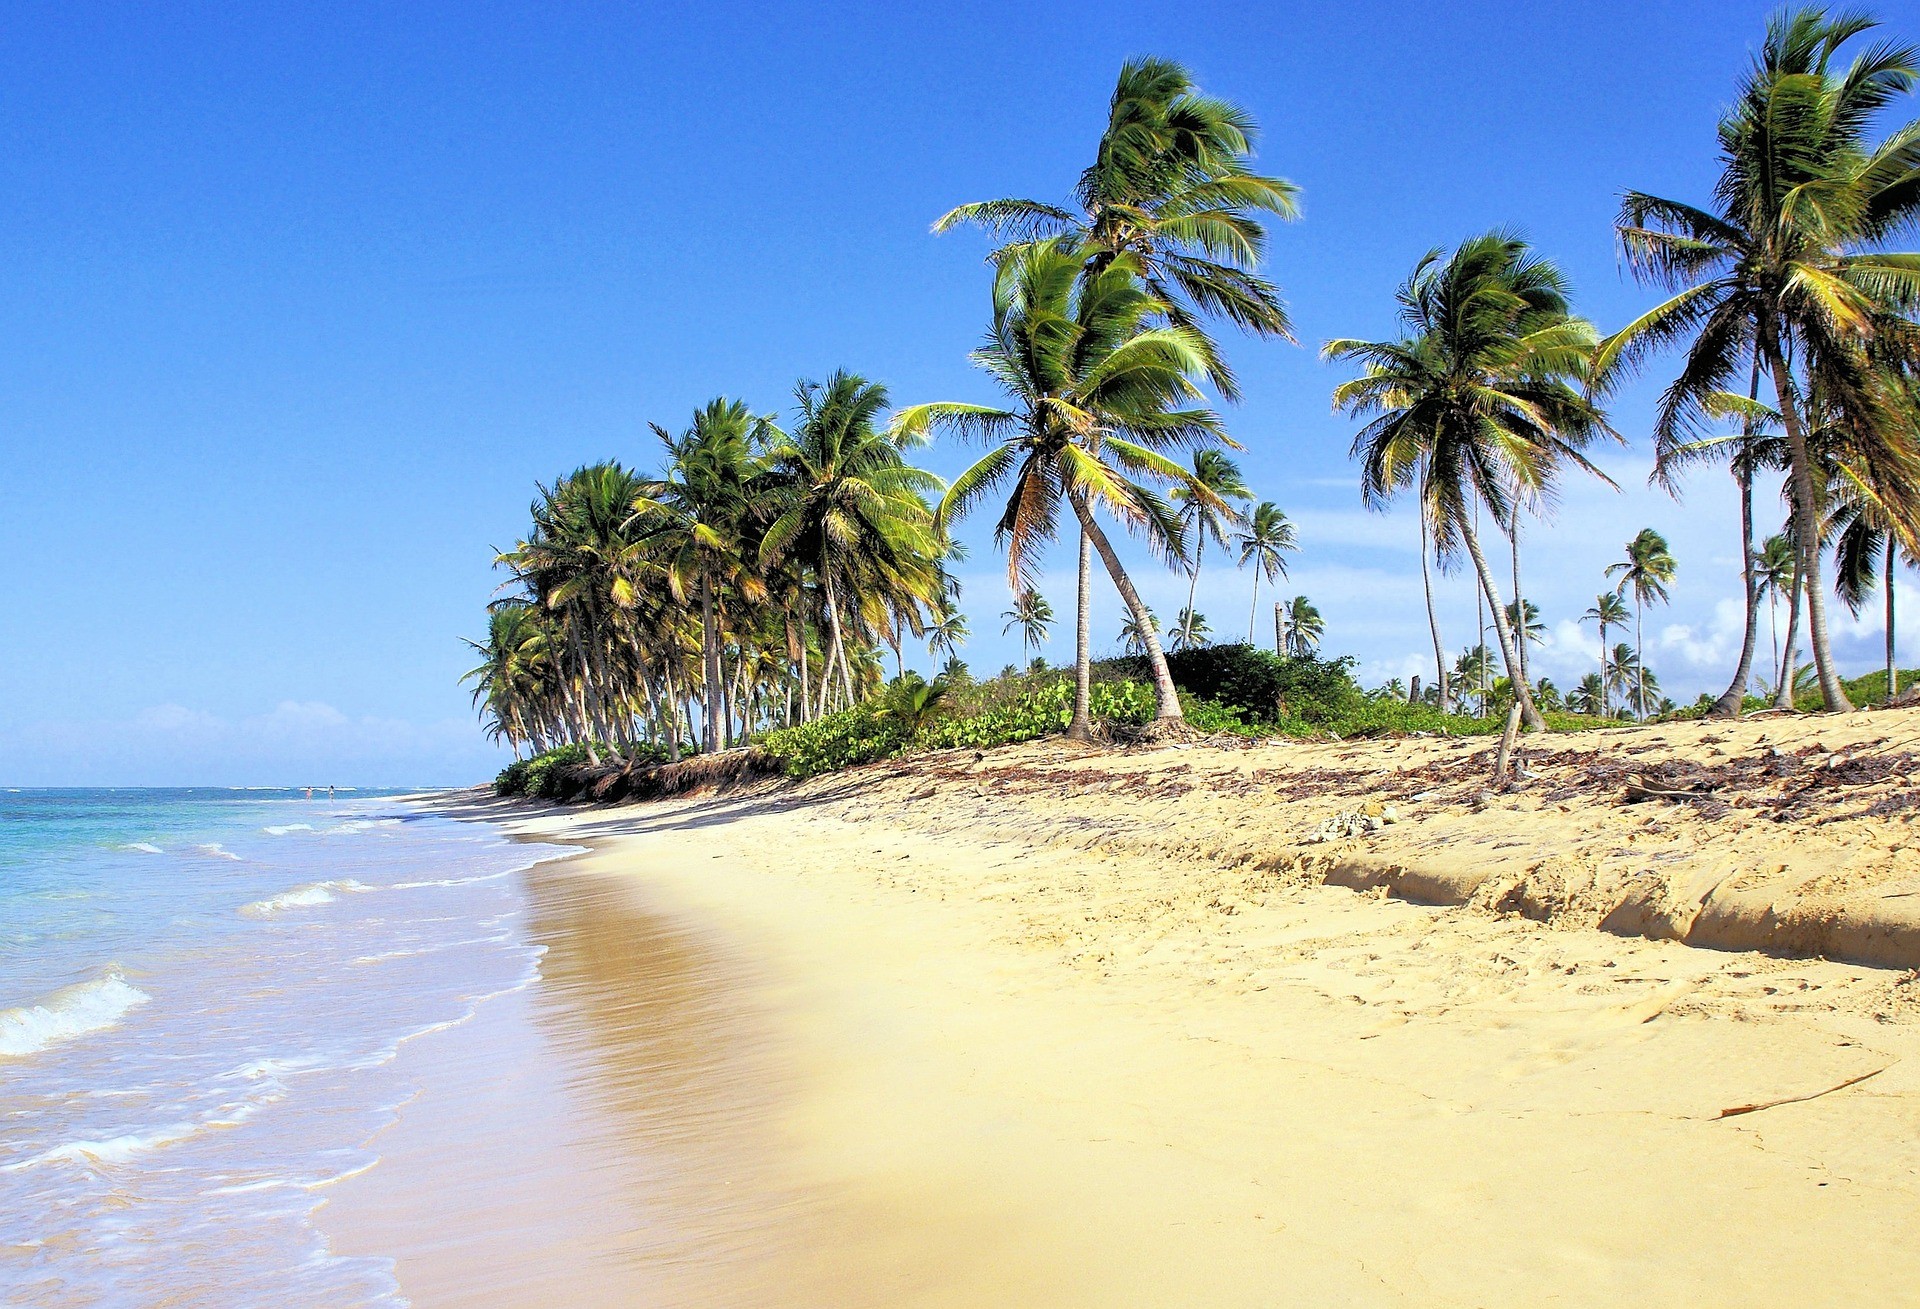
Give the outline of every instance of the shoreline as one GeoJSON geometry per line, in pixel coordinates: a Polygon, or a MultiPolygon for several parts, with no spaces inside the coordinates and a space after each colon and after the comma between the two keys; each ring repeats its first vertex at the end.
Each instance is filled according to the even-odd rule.
{"type": "MultiPolygon", "coordinates": [[[[1463,746],[1444,741],[1286,746],[1228,754],[1198,748],[1088,755],[1055,744],[882,765],[797,786],[616,808],[484,806],[519,832],[595,846],[594,854],[546,867],[562,882],[604,881],[714,941],[755,975],[710,975],[679,1004],[734,1003],[755,1017],[764,1099],[713,1138],[759,1160],[759,1246],[719,1265],[698,1303],[993,1305],[1344,1303],[1781,1304],[1904,1296],[1920,1267],[1904,1235],[1920,1191],[1920,987],[1911,973],[1600,932],[1603,896],[1568,896],[1541,922],[1523,912],[1548,883],[1511,876],[1521,846],[1501,850],[1465,904],[1445,908],[1331,884],[1341,853],[1299,843],[1295,821],[1345,804],[1337,754],[1381,791],[1380,759],[1395,755],[1407,774],[1451,765],[1463,746]],[[1213,783],[1275,765],[1315,783],[1312,797],[1253,797],[1213,783]]],[[[1496,822],[1575,852],[1612,838],[1672,887],[1770,837],[1776,850],[1854,851],[1849,823],[1740,829],[1741,810],[1698,827],[1637,806],[1576,815],[1427,800],[1429,811],[1372,836],[1465,850],[1496,822]]],[[[497,1132],[438,1144],[471,1160],[502,1151],[497,1132]]],[[[1746,750],[1718,725],[1692,725],[1692,747],[1746,750]]],[[[1864,742],[1905,717],[1839,724],[1864,742]]],[[[1883,894],[1907,869],[1896,857],[1869,881],[1883,894]]],[[[1828,895],[1861,895],[1861,876],[1828,895]]]]}

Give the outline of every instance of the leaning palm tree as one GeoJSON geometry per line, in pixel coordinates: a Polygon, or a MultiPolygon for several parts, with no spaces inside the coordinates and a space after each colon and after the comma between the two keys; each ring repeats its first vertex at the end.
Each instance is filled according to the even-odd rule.
{"type": "Polygon", "coordinates": [[[1898,693],[1898,672],[1896,662],[1896,577],[1902,558],[1910,565],[1916,561],[1910,533],[1903,533],[1897,508],[1883,500],[1866,474],[1843,465],[1832,480],[1831,508],[1826,528],[1834,540],[1836,592],[1851,614],[1859,616],[1878,580],[1883,598],[1885,678],[1888,704],[1898,693]]]}
{"type": "Polygon", "coordinates": [[[1920,51],[1886,42],[1867,47],[1844,70],[1834,67],[1843,47],[1876,25],[1863,15],[1808,8],[1775,15],[1760,51],[1719,127],[1722,170],[1712,211],[1636,192],[1625,194],[1617,228],[1628,263],[1638,276],[1677,292],[1606,341],[1595,364],[1602,383],[1668,345],[1687,343],[1680,374],[1663,395],[1654,429],[1662,449],[1684,442],[1736,379],[1768,373],[1787,440],[1790,488],[1811,641],[1824,705],[1831,711],[1850,707],[1832,657],[1819,560],[1821,540],[1807,397],[1816,387],[1859,424],[1882,484],[1898,486],[1904,513],[1920,500],[1920,460],[1888,419],[1890,374],[1920,365],[1920,335],[1909,315],[1920,294],[1920,255],[1883,253],[1883,242],[1920,217],[1920,188],[1913,183],[1917,127],[1905,126],[1877,145],[1866,136],[1871,121],[1915,81],[1920,51]]]}
{"type": "Polygon", "coordinates": [[[1185,607],[1180,611],[1169,645],[1175,650],[1188,650],[1210,643],[1206,640],[1212,632],[1204,614],[1185,607]]]}
{"type": "Polygon", "coordinates": [[[1305,596],[1295,596],[1285,605],[1283,618],[1285,655],[1298,658],[1310,657],[1317,651],[1325,629],[1324,621],[1318,609],[1305,596]]]}
{"type": "MultiPolygon", "coordinates": [[[[1627,544],[1625,559],[1607,566],[1605,576],[1619,578],[1615,593],[1622,594],[1631,589],[1634,597],[1635,648],[1636,666],[1640,666],[1644,653],[1643,630],[1644,609],[1649,600],[1663,604],[1669,599],[1668,588],[1676,576],[1677,566],[1664,537],[1652,528],[1644,528],[1627,544]]],[[[1641,718],[1647,716],[1647,693],[1644,684],[1636,684],[1635,708],[1641,718]]]]}
{"type": "Polygon", "coordinates": [[[1261,502],[1246,521],[1245,527],[1233,540],[1239,551],[1238,566],[1254,565],[1254,573],[1248,642],[1253,643],[1259,608],[1259,584],[1263,576],[1271,583],[1287,576],[1286,554],[1298,548],[1295,530],[1285,513],[1271,502],[1261,502]]]}
{"type": "MultiPolygon", "coordinates": [[[[1173,488],[1169,498],[1175,503],[1184,531],[1193,541],[1192,557],[1187,561],[1189,592],[1183,614],[1192,614],[1206,542],[1209,537],[1224,549],[1227,544],[1225,531],[1244,522],[1244,517],[1231,502],[1252,499],[1237,463],[1218,449],[1196,451],[1188,478],[1173,488]]],[[[1182,622],[1175,626],[1189,644],[1193,635],[1182,622]]]]}
{"type": "MultiPolygon", "coordinates": [[[[972,357],[1014,400],[1011,408],[943,402],[903,410],[894,422],[903,433],[943,428],[988,441],[993,448],[952,483],[937,511],[941,531],[1000,486],[1010,489],[994,533],[1007,550],[1009,579],[1016,592],[1025,590],[1031,560],[1055,536],[1062,500],[1072,510],[1130,612],[1144,629],[1145,606],[1095,514],[1102,508],[1127,527],[1153,535],[1157,526],[1178,532],[1167,505],[1136,478],[1179,484],[1187,473],[1163,451],[1231,444],[1213,412],[1198,403],[1205,356],[1191,329],[1165,324],[1167,305],[1147,291],[1132,255],[1116,256],[1095,270],[1089,247],[1064,237],[1008,249],[997,264],[991,330],[972,357]]],[[[1148,631],[1143,638],[1155,681],[1158,718],[1177,722],[1183,714],[1158,638],[1148,631]]],[[[1086,685],[1086,664],[1079,660],[1078,685],[1086,685]]]]}
{"type": "Polygon", "coordinates": [[[1334,390],[1334,408],[1373,418],[1356,436],[1352,453],[1362,461],[1362,498],[1377,510],[1406,488],[1418,487],[1442,558],[1464,549],[1476,571],[1525,720],[1534,731],[1547,729],[1521,674],[1520,655],[1475,525],[1476,506],[1483,504],[1500,530],[1511,533],[1520,496],[1548,505],[1560,472],[1568,464],[1609,482],[1580,452],[1597,435],[1614,435],[1584,388],[1596,334],[1590,323],[1571,315],[1563,277],[1513,235],[1498,232],[1466,240],[1448,256],[1436,249],[1423,258],[1398,294],[1405,336],[1389,341],[1334,340],[1323,348],[1324,358],[1359,361],[1365,372],[1334,390]]]}
{"type": "Polygon", "coordinates": [[[1199,91],[1186,68],[1163,58],[1139,58],[1124,64],[1111,100],[1108,124],[1076,188],[1072,209],[1025,199],[1001,199],[961,205],[936,220],[934,232],[973,222],[1019,241],[1063,235],[1090,247],[1095,272],[1113,257],[1131,255],[1152,296],[1165,305],[1169,322],[1192,331],[1209,381],[1228,399],[1238,399],[1237,383],[1213,343],[1199,328],[1200,315],[1220,315],[1252,333],[1290,338],[1290,323],[1278,289],[1255,272],[1265,252],[1265,233],[1259,213],[1290,219],[1298,216],[1298,189],[1290,182],[1251,171],[1255,124],[1241,107],[1199,91]]]}
{"type": "Polygon", "coordinates": [[[1021,631],[1024,654],[1030,659],[1035,651],[1049,639],[1050,628],[1054,620],[1054,611],[1045,597],[1029,588],[1017,594],[1012,608],[1001,615],[1007,621],[1003,629],[1003,635],[1017,628],[1021,631]]]}
{"type": "Polygon", "coordinates": [[[1596,599],[1595,605],[1589,608],[1581,617],[1581,622],[1593,622],[1597,625],[1600,653],[1599,686],[1600,690],[1599,713],[1605,715],[1609,708],[1606,699],[1609,677],[1607,640],[1610,628],[1625,625],[1631,615],[1618,592],[1603,592],[1596,599]]]}

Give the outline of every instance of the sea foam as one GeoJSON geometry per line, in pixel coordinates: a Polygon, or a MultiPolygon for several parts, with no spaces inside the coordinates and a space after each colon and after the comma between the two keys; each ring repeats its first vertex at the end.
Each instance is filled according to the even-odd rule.
{"type": "Polygon", "coordinates": [[[0,1011],[0,1056],[23,1057],[33,1055],[55,1044],[112,1027],[128,1012],[152,998],[126,981],[119,973],[111,970],[102,976],[57,990],[36,1003],[0,1011]]]}
{"type": "Polygon", "coordinates": [[[240,913],[253,917],[269,916],[290,909],[312,907],[333,902],[339,893],[358,893],[375,889],[353,879],[341,879],[309,884],[293,888],[274,896],[242,906],[240,913]]]}

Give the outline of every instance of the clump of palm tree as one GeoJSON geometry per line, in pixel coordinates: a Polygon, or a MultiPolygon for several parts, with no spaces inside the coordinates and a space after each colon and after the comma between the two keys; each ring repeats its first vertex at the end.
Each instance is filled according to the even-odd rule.
{"type": "Polygon", "coordinates": [[[1584,675],[1574,689],[1568,693],[1566,701],[1568,709],[1575,713],[1598,717],[1607,717],[1608,711],[1605,682],[1600,674],[1589,673],[1584,675]]]}
{"type": "Polygon", "coordinates": [[[943,677],[928,682],[916,673],[908,671],[890,685],[881,704],[881,715],[898,724],[908,737],[914,736],[924,727],[939,717],[945,709],[951,687],[943,677]]]}
{"type": "MultiPolygon", "coordinates": [[[[1625,193],[1616,230],[1635,275],[1675,293],[1609,339],[1598,354],[1596,375],[1603,383],[1670,345],[1684,345],[1682,369],[1661,398],[1654,438],[1663,451],[1682,445],[1725,407],[1724,398],[1740,380],[1768,375],[1786,440],[1786,463],[1810,638],[1823,701],[1830,711],[1850,708],[1831,651],[1820,566],[1819,479],[1811,403],[1816,390],[1846,422],[1855,463],[1906,516],[1920,500],[1920,451],[1899,416],[1902,377],[1920,366],[1920,332],[1910,315],[1920,291],[1920,255],[1885,251],[1885,242],[1920,217],[1920,190],[1912,182],[1915,126],[1900,127],[1878,143],[1867,136],[1871,123],[1916,81],[1920,55],[1913,47],[1879,42],[1839,67],[1843,49],[1877,25],[1858,13],[1805,8],[1778,13],[1719,128],[1721,170],[1711,210],[1638,192],[1625,193]]],[[[1749,622],[1758,610],[1749,579],[1749,622]]]]}
{"type": "Polygon", "coordinates": [[[1609,658],[1608,691],[1617,694],[1622,700],[1621,716],[1625,717],[1638,710],[1639,693],[1646,685],[1646,676],[1641,668],[1639,656],[1634,647],[1625,642],[1619,642],[1614,647],[1609,658]],[[1628,704],[1634,707],[1629,711],[1628,704]]]}
{"type": "Polygon", "coordinates": [[[1769,629],[1772,635],[1773,651],[1772,663],[1773,679],[1772,686],[1776,692],[1786,684],[1786,674],[1782,659],[1777,607],[1780,593],[1797,594],[1797,551],[1785,534],[1775,534],[1765,539],[1756,555],[1755,573],[1758,590],[1767,599],[1769,610],[1769,629]]]}
{"type": "Polygon", "coordinates": [[[1287,576],[1286,554],[1298,548],[1295,529],[1283,511],[1270,501],[1262,501],[1246,520],[1243,530],[1234,538],[1240,567],[1253,566],[1254,572],[1248,639],[1249,645],[1254,641],[1259,609],[1259,585],[1263,575],[1271,584],[1287,576]]]}
{"type": "Polygon", "coordinates": [[[1644,610],[1647,602],[1666,603],[1669,597],[1668,588],[1676,576],[1677,566],[1664,537],[1652,528],[1644,528],[1627,544],[1624,560],[1606,566],[1606,576],[1619,578],[1615,593],[1623,594],[1630,590],[1634,596],[1635,648],[1635,665],[1642,669],[1635,687],[1635,706],[1637,714],[1643,718],[1647,717],[1649,692],[1644,683],[1643,656],[1644,652],[1643,631],[1644,610]]]}
{"type": "Polygon", "coordinates": [[[1546,729],[1522,674],[1521,657],[1475,525],[1480,507],[1511,538],[1522,497],[1549,506],[1561,473],[1570,466],[1612,483],[1581,452],[1597,437],[1615,435],[1585,389],[1597,335],[1591,324],[1571,313],[1564,277],[1511,233],[1496,232],[1464,241],[1453,252],[1430,251],[1399,290],[1403,336],[1389,341],[1335,340],[1323,347],[1323,357],[1362,364],[1362,375],[1334,390],[1334,408],[1370,419],[1354,440],[1353,453],[1362,463],[1362,495],[1369,507],[1382,508],[1404,490],[1415,489],[1443,561],[1463,550],[1474,566],[1525,720],[1533,730],[1546,729]]]}
{"type": "Polygon", "coordinates": [[[1048,640],[1055,613],[1046,598],[1029,588],[1016,594],[1013,607],[1003,612],[1002,617],[1007,620],[1003,630],[1003,635],[1019,629],[1022,638],[1023,652],[1030,659],[1036,650],[1048,640]]]}

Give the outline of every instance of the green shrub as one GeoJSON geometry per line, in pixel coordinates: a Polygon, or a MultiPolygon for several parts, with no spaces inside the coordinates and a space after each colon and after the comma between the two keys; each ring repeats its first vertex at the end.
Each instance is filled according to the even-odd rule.
{"type": "MultiPolygon", "coordinates": [[[[1280,656],[1245,643],[1197,647],[1168,654],[1168,668],[1177,687],[1200,700],[1241,708],[1249,722],[1278,723],[1289,718],[1311,724],[1330,723],[1366,698],[1351,676],[1353,658],[1322,659],[1314,656],[1280,656]]],[[[1138,677],[1146,678],[1145,660],[1139,660],[1138,677]]]]}
{"type": "Polygon", "coordinates": [[[797,726],[768,733],[761,747],[790,777],[805,778],[882,758],[897,752],[909,740],[903,726],[885,712],[884,704],[870,702],[797,726]]]}

